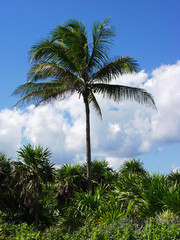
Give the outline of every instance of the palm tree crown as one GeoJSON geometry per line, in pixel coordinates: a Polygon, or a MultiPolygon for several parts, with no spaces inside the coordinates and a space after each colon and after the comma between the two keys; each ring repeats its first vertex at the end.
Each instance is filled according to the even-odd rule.
{"type": "Polygon", "coordinates": [[[21,196],[25,195],[24,202],[25,204],[31,208],[31,211],[34,211],[35,215],[35,219],[36,227],[38,226],[38,199],[43,187],[43,185],[47,186],[47,184],[54,181],[54,166],[50,161],[51,153],[48,148],[44,149],[40,146],[35,146],[35,147],[30,144],[26,145],[28,146],[23,146],[18,152],[17,150],[18,156],[18,157],[20,161],[14,162],[14,172],[13,170],[14,179],[19,178],[20,180],[18,184],[22,186],[22,191],[21,196]]]}
{"type": "Polygon", "coordinates": [[[29,53],[32,67],[28,74],[28,82],[22,85],[15,90],[13,95],[19,95],[21,99],[16,105],[20,105],[33,102],[36,106],[42,103],[47,103],[57,99],[62,100],[77,92],[80,98],[82,96],[85,105],[86,121],[86,139],[87,175],[89,188],[91,189],[91,159],[90,136],[89,104],[92,104],[98,115],[102,116],[101,110],[94,93],[103,94],[103,97],[111,98],[118,102],[125,99],[129,99],[144,104],[155,107],[153,97],[143,89],[111,84],[112,79],[117,77],[122,74],[136,72],[138,69],[138,62],[131,57],[127,56],[121,57],[111,61],[109,57],[109,52],[113,37],[115,36],[114,29],[109,24],[109,17],[103,23],[95,22],[92,28],[92,44],[89,43],[84,24],[76,20],[71,20],[62,26],[58,26],[52,31],[47,39],[42,40],[33,46],[29,53]],[[44,81],[38,82],[40,80],[44,81]]]}

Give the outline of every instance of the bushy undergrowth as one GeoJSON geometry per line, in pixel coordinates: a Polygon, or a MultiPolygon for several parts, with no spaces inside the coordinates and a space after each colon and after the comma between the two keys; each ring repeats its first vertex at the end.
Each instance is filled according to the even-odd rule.
{"type": "Polygon", "coordinates": [[[120,240],[118,239],[131,240],[135,239],[140,240],[140,239],[155,240],[176,240],[180,239],[180,232],[179,217],[171,213],[165,212],[163,217],[162,214],[155,217],[151,217],[141,222],[127,218],[122,218],[118,222],[109,224],[98,224],[91,219],[87,220],[86,223],[77,230],[70,233],[62,233],[61,228],[57,225],[55,225],[44,231],[45,232],[36,231],[35,226],[24,223],[17,225],[5,224],[1,224],[0,235],[0,239],[15,240],[34,239],[41,240],[45,239],[50,240],[102,240],[106,239],[111,240],[120,240]]]}
{"type": "Polygon", "coordinates": [[[29,144],[26,149],[22,149],[23,157],[23,161],[13,162],[4,155],[0,153],[0,239],[50,239],[54,240],[79,239],[130,239],[180,239],[179,233],[180,223],[179,219],[180,207],[180,173],[171,173],[167,176],[158,174],[150,174],[144,169],[140,161],[134,159],[125,163],[118,172],[109,167],[106,161],[96,160],[92,161],[93,193],[87,190],[86,171],[86,164],[75,164],[77,165],[66,164],[57,169],[55,169],[49,160],[49,151],[39,147],[33,150],[29,144]],[[40,161],[41,157],[44,157],[44,152],[47,156],[40,161]],[[36,155],[40,158],[36,159],[36,155]]]}

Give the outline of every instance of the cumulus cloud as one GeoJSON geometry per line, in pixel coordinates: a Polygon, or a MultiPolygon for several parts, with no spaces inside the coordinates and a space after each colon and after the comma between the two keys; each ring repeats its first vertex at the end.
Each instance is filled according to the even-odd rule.
{"type": "MultiPolygon", "coordinates": [[[[127,158],[134,157],[151,150],[155,144],[160,151],[162,143],[171,143],[180,141],[180,110],[179,106],[180,98],[180,60],[175,65],[164,65],[156,69],[150,74],[146,73],[144,70],[136,74],[129,75],[125,75],[112,82],[119,84],[144,88],[152,94],[155,100],[157,107],[157,111],[151,109],[129,101],[117,103],[104,99],[100,96],[97,96],[103,115],[102,122],[91,108],[91,132],[92,152],[94,157],[102,157],[108,160],[112,166],[118,168],[127,158]]],[[[40,144],[45,147],[49,147],[53,154],[53,159],[57,165],[66,162],[77,162],[85,159],[85,117],[83,101],[77,95],[73,95],[72,97],[66,100],[42,106],[36,108],[32,105],[26,108],[26,111],[5,109],[0,112],[0,151],[5,151],[9,155],[16,156],[16,150],[26,142],[31,142],[34,144],[40,144]]]]}
{"type": "Polygon", "coordinates": [[[171,168],[172,166],[172,170],[175,174],[176,172],[180,173],[180,165],[178,168],[175,164],[172,164],[171,168]]]}
{"type": "Polygon", "coordinates": [[[155,98],[156,103],[158,110],[157,114],[154,114],[152,118],[152,134],[153,139],[157,139],[167,143],[172,142],[180,142],[180,110],[179,106],[180,100],[180,61],[178,61],[177,64],[165,66],[162,66],[152,72],[152,77],[146,82],[145,87],[148,91],[151,91],[155,98]]]}
{"type": "Polygon", "coordinates": [[[14,156],[15,151],[20,147],[22,138],[22,129],[25,124],[26,114],[19,110],[14,109],[16,110],[2,109],[4,110],[0,111],[0,151],[3,152],[7,152],[9,156],[14,156]]]}
{"type": "Polygon", "coordinates": [[[107,156],[106,161],[108,161],[110,167],[111,167],[116,170],[120,170],[120,166],[128,160],[128,159],[123,158],[121,159],[122,158],[112,157],[108,157],[107,156]]]}

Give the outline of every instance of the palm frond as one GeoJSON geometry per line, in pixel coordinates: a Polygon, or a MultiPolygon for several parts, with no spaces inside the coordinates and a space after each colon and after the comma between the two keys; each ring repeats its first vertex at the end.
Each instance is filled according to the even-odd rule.
{"type": "Polygon", "coordinates": [[[98,85],[98,83],[92,85],[92,88],[94,91],[95,92],[103,94],[103,98],[104,97],[111,99],[112,99],[117,102],[124,100],[132,100],[141,104],[146,104],[144,105],[150,106],[156,109],[155,103],[153,98],[150,93],[147,92],[143,89],[139,88],[129,87],[121,85],[116,85],[100,83],[98,85]]]}
{"type": "Polygon", "coordinates": [[[102,113],[99,105],[92,91],[89,93],[89,95],[88,99],[90,104],[91,102],[94,108],[97,113],[97,114],[102,120],[102,113]]]}
{"type": "Polygon", "coordinates": [[[104,22],[100,24],[99,22],[95,22],[92,29],[93,45],[92,51],[88,66],[89,70],[91,70],[91,72],[94,67],[102,67],[102,63],[107,61],[108,57],[108,54],[110,45],[112,45],[112,39],[115,35],[115,33],[113,27],[108,26],[110,19],[111,18],[106,18],[104,22]]]}
{"type": "Polygon", "coordinates": [[[92,75],[91,79],[92,77],[93,82],[97,82],[95,81],[107,83],[111,81],[114,77],[115,79],[120,75],[124,75],[122,74],[128,73],[137,72],[139,66],[136,60],[129,56],[125,56],[109,63],[104,66],[92,75]]]}
{"type": "Polygon", "coordinates": [[[23,97],[34,92],[43,90],[47,88],[50,89],[56,89],[58,87],[62,87],[63,85],[62,83],[58,82],[44,82],[42,83],[27,83],[20,86],[12,93],[12,96],[15,96],[20,95],[18,96],[23,97]]]}
{"type": "Polygon", "coordinates": [[[78,71],[81,71],[87,67],[89,56],[88,46],[87,37],[87,33],[86,33],[84,24],[75,20],[71,20],[66,23],[66,24],[62,26],[58,26],[51,34],[51,39],[54,41],[62,42],[66,49],[66,52],[69,58],[75,64],[78,71]]]}
{"type": "Polygon", "coordinates": [[[29,54],[29,57],[30,63],[35,63],[48,62],[55,63],[73,72],[77,72],[77,69],[74,62],[72,62],[70,58],[65,45],[61,42],[56,42],[58,41],[53,42],[52,40],[47,39],[37,42],[37,44],[33,45],[31,49],[28,54],[29,54]]]}
{"type": "Polygon", "coordinates": [[[63,84],[59,82],[47,82],[43,83],[29,83],[22,85],[15,90],[12,95],[19,95],[21,98],[21,100],[17,102],[15,106],[20,106],[25,105],[29,103],[33,103],[37,106],[42,103],[47,103],[57,99],[62,100],[66,98],[71,96],[75,91],[75,89],[71,86],[63,84]]]}
{"type": "Polygon", "coordinates": [[[81,33],[81,37],[83,38],[88,36],[87,35],[85,28],[85,25],[81,22],[75,19],[71,19],[66,22],[66,23],[61,26],[57,26],[51,33],[50,35],[50,39],[59,41],[60,43],[65,38],[67,41],[66,37],[69,36],[73,37],[75,39],[73,40],[77,40],[78,36],[77,32],[81,33]]]}
{"type": "Polygon", "coordinates": [[[55,63],[43,62],[39,64],[34,64],[28,74],[28,82],[35,82],[39,80],[50,78],[54,78],[60,80],[63,78],[64,79],[66,79],[66,81],[72,83],[77,77],[73,73],[66,69],[62,67],[55,63]]]}
{"type": "Polygon", "coordinates": [[[55,100],[57,100],[61,101],[70,97],[76,92],[76,90],[72,88],[68,88],[64,89],[59,88],[59,91],[58,92],[54,92],[50,91],[46,93],[45,94],[41,100],[35,105],[38,106],[41,104],[44,104],[51,103],[55,100]]]}

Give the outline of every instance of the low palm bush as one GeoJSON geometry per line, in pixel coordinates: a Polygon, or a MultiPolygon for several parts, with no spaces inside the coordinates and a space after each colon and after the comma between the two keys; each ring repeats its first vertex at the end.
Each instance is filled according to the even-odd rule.
{"type": "MultiPolygon", "coordinates": [[[[168,176],[157,174],[150,174],[142,169],[139,161],[136,163],[134,159],[125,166],[120,172],[113,171],[108,165],[106,161],[101,162],[97,159],[92,163],[93,175],[93,192],[87,190],[85,174],[86,166],[78,164],[74,165],[68,164],[63,165],[58,169],[54,169],[52,164],[48,161],[50,171],[51,175],[48,175],[48,171],[41,172],[46,165],[39,169],[42,162],[36,158],[32,159],[27,159],[28,162],[21,161],[14,163],[10,160],[6,160],[3,155],[1,159],[0,172],[3,177],[5,166],[9,171],[9,175],[5,178],[1,177],[1,191],[6,183],[6,189],[0,197],[1,204],[0,209],[1,213],[0,218],[0,239],[60,239],[64,240],[69,239],[146,239],[178,239],[179,235],[179,231],[180,194],[179,173],[172,173],[168,176]],[[35,220],[34,216],[35,210],[30,211],[35,207],[33,197],[33,186],[37,187],[38,193],[36,201],[38,208],[38,227],[39,231],[37,231],[37,221],[35,229],[35,220]],[[27,196],[30,196],[28,208],[27,196]],[[45,173],[49,177],[44,179],[45,173]],[[27,168],[27,163],[31,164],[27,168]],[[7,202],[2,200],[7,198],[7,202]]],[[[29,152],[35,153],[33,147],[29,146],[29,152]]],[[[44,152],[41,147],[37,152],[44,152]]]]}

